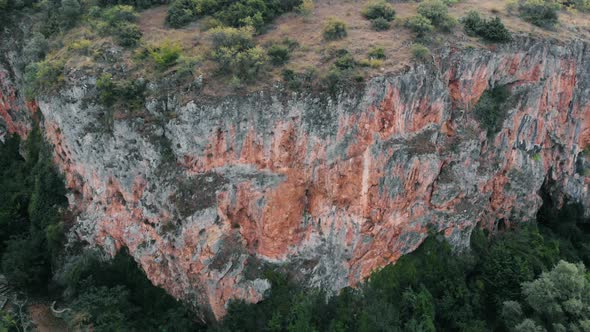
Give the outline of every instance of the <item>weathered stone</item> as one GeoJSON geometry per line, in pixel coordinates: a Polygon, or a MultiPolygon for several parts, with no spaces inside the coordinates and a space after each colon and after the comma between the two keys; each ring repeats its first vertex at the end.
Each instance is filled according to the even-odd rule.
{"type": "MultiPolygon", "coordinates": [[[[146,116],[116,116],[112,122],[102,120],[107,113],[103,106],[86,101],[93,92],[95,78],[89,77],[67,85],[60,93],[37,100],[45,121],[45,134],[55,147],[55,159],[66,176],[72,207],[80,213],[71,236],[113,252],[125,245],[145,271],[150,280],[176,297],[195,304],[216,317],[223,316],[230,299],[260,300],[270,285],[262,277],[262,266],[279,266],[307,284],[335,290],[358,283],[375,270],[417,248],[431,227],[442,232],[457,248],[467,246],[472,229],[477,223],[492,230],[500,219],[505,223],[533,221],[540,204],[539,190],[547,179],[551,179],[550,193],[558,203],[566,198],[582,203],[590,216],[587,171],[588,161],[582,152],[590,143],[590,55],[585,44],[576,41],[568,44],[522,38],[494,50],[459,51],[451,48],[436,56],[436,66],[417,65],[404,72],[371,79],[363,91],[340,95],[336,100],[312,95],[289,95],[273,89],[252,95],[215,98],[185,95],[146,102],[146,116]],[[471,112],[484,90],[506,84],[513,96],[500,131],[490,138],[471,112]]],[[[0,113],[8,131],[26,135],[27,120],[15,120],[15,109],[23,111],[18,82],[1,73],[14,69],[0,65],[0,113]]]]}

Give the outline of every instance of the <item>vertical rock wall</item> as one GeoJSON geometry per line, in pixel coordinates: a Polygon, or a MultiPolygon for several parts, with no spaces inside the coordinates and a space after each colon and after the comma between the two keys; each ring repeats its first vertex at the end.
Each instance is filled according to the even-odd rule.
{"type": "MultiPolygon", "coordinates": [[[[108,110],[95,102],[94,77],[79,78],[57,94],[37,100],[44,119],[46,137],[55,145],[55,159],[66,175],[71,204],[80,213],[72,236],[112,252],[126,246],[153,282],[177,297],[195,303],[216,317],[223,315],[229,299],[259,300],[270,286],[261,273],[268,266],[281,267],[309,285],[337,290],[360,281],[374,271],[418,247],[430,228],[443,232],[456,246],[465,246],[476,223],[493,230],[499,222],[506,224],[532,221],[541,203],[539,191],[545,181],[551,179],[550,191],[555,200],[571,199],[589,207],[586,148],[590,143],[590,56],[584,43],[561,44],[520,38],[512,44],[492,51],[446,49],[432,65],[417,65],[404,72],[371,79],[362,91],[337,96],[298,94],[275,90],[240,97],[210,98],[175,93],[164,100],[148,100],[144,111],[108,110]],[[501,132],[489,138],[473,115],[473,108],[485,90],[502,84],[511,91],[501,132]]],[[[19,85],[0,69],[0,114],[10,132],[27,132],[16,124],[14,112],[28,109],[16,93],[19,85]]]]}

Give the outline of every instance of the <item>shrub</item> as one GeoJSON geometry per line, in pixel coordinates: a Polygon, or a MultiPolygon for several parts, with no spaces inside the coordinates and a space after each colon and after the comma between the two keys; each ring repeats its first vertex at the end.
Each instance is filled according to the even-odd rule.
{"type": "Polygon", "coordinates": [[[220,27],[211,30],[209,35],[213,45],[214,49],[225,48],[236,48],[240,50],[249,48],[254,47],[253,32],[252,28],[245,27],[240,29],[229,27],[220,27]]]}
{"type": "Polygon", "coordinates": [[[555,25],[558,21],[558,16],[557,11],[560,7],[559,4],[552,0],[527,0],[520,2],[518,8],[521,18],[537,26],[542,27],[549,28],[555,25]]]}
{"type": "Polygon", "coordinates": [[[426,33],[430,32],[434,30],[434,26],[432,24],[431,20],[427,18],[422,15],[418,14],[409,18],[406,23],[406,27],[407,27],[417,34],[418,37],[425,37],[426,33]]]}
{"type": "Polygon", "coordinates": [[[346,52],[346,53],[338,57],[334,63],[335,67],[341,70],[345,70],[352,69],[356,66],[356,62],[352,55],[348,52],[346,52]]]}
{"type": "Polygon", "coordinates": [[[430,20],[433,25],[444,31],[450,31],[456,24],[456,20],[448,15],[448,9],[447,5],[443,2],[439,0],[428,0],[421,3],[418,7],[418,14],[430,20]]]}
{"type": "Polygon", "coordinates": [[[116,91],[115,90],[115,86],[112,80],[112,75],[108,74],[109,73],[104,73],[97,79],[96,86],[99,94],[99,98],[100,102],[104,105],[110,106],[114,102],[115,98],[116,91]]]}
{"type": "Polygon", "coordinates": [[[213,46],[212,59],[218,63],[218,68],[220,72],[233,75],[241,80],[251,80],[257,77],[261,70],[268,61],[268,56],[265,50],[260,47],[254,45],[254,41],[252,35],[253,30],[249,27],[240,28],[240,29],[228,27],[212,29],[210,36],[213,46]]]}
{"type": "Polygon", "coordinates": [[[177,0],[172,2],[168,8],[168,13],[166,18],[166,22],[173,28],[179,28],[185,25],[194,20],[195,16],[195,9],[194,4],[192,0],[177,0]]]}
{"type": "Polygon", "coordinates": [[[368,54],[369,59],[381,59],[381,60],[386,58],[384,49],[381,47],[375,47],[370,50],[368,54]]]}
{"type": "Polygon", "coordinates": [[[40,94],[47,93],[56,89],[63,83],[64,79],[63,75],[64,67],[64,62],[57,60],[46,60],[28,65],[25,70],[25,85],[26,83],[25,93],[26,97],[30,99],[34,98],[40,94]]]}
{"type": "Polygon", "coordinates": [[[511,35],[504,25],[498,17],[491,19],[482,19],[478,12],[470,11],[462,20],[465,30],[468,35],[477,36],[481,37],[486,40],[492,42],[507,42],[511,40],[511,35]]]}
{"type": "Polygon", "coordinates": [[[489,137],[499,132],[503,123],[507,113],[506,102],[510,94],[509,90],[504,86],[499,86],[492,89],[486,90],[479,100],[474,110],[474,115],[484,129],[486,129],[489,137]]]}
{"type": "Polygon", "coordinates": [[[151,58],[153,59],[159,69],[165,69],[175,64],[181,54],[182,49],[179,43],[173,43],[169,41],[165,41],[159,45],[148,50],[151,58]]]}
{"type": "Polygon", "coordinates": [[[412,45],[411,50],[412,55],[414,59],[420,60],[422,61],[427,60],[430,56],[430,52],[428,48],[421,44],[417,43],[412,45]]]}
{"type": "Polygon", "coordinates": [[[333,19],[329,19],[324,28],[323,33],[325,40],[334,40],[341,39],[347,36],[347,27],[345,23],[341,21],[333,19]]]}
{"type": "Polygon", "coordinates": [[[185,25],[194,19],[209,15],[214,17],[219,20],[224,24],[233,27],[253,26],[258,32],[267,23],[271,22],[274,18],[282,14],[290,11],[298,7],[302,4],[303,0],[289,0],[275,1],[253,0],[222,1],[210,0],[176,0],[171,3],[168,13],[167,21],[170,26],[178,28],[185,25]]]}
{"type": "Polygon", "coordinates": [[[379,17],[381,18],[378,18],[371,20],[371,25],[373,29],[377,31],[382,31],[387,30],[390,28],[390,24],[386,19],[379,17]]]}
{"type": "Polygon", "coordinates": [[[115,31],[114,29],[116,41],[117,39],[118,44],[124,47],[129,47],[136,46],[141,38],[142,34],[139,28],[136,24],[124,23],[126,24],[119,24],[115,31]]]}
{"type": "Polygon", "coordinates": [[[236,59],[234,63],[232,63],[233,70],[239,78],[249,81],[255,79],[259,74],[268,61],[268,57],[264,49],[258,46],[249,49],[244,52],[238,52],[236,59]]]}
{"type": "Polygon", "coordinates": [[[125,47],[129,47],[136,46],[141,38],[142,34],[138,26],[134,22],[137,20],[138,16],[133,7],[126,5],[116,5],[104,11],[102,17],[105,22],[100,22],[98,25],[100,32],[105,35],[110,35],[114,36],[118,44],[125,47]]]}
{"type": "Polygon", "coordinates": [[[332,68],[324,77],[322,81],[325,87],[329,92],[333,94],[337,93],[344,80],[345,80],[343,71],[337,68],[332,68]]]}
{"type": "Polygon", "coordinates": [[[574,8],[575,8],[581,11],[590,11],[590,0],[572,0],[573,4],[574,8]]]}
{"type": "Polygon", "coordinates": [[[23,63],[27,64],[39,61],[44,57],[49,47],[48,41],[43,34],[37,32],[32,34],[32,38],[28,41],[23,49],[23,63]]]}
{"type": "Polygon", "coordinates": [[[311,87],[312,83],[316,77],[316,69],[311,67],[306,69],[303,73],[295,73],[292,69],[287,69],[283,70],[282,75],[283,79],[286,83],[288,88],[294,90],[299,90],[304,87],[311,87]]]}
{"type": "Polygon", "coordinates": [[[267,53],[270,58],[271,63],[276,66],[279,66],[284,64],[288,62],[290,57],[290,52],[288,47],[282,45],[274,44],[268,48],[267,53]]]}
{"type": "Polygon", "coordinates": [[[364,67],[379,68],[382,66],[384,60],[371,58],[369,59],[363,59],[358,62],[359,65],[364,67]]]}
{"type": "Polygon", "coordinates": [[[81,13],[81,8],[80,3],[76,0],[62,0],[60,10],[61,14],[63,18],[63,22],[68,26],[73,26],[76,21],[81,13]]]}
{"type": "Polygon", "coordinates": [[[419,14],[431,20],[434,25],[437,26],[447,19],[448,15],[448,8],[446,4],[439,0],[428,0],[423,2],[419,5],[417,10],[419,14]]]}
{"type": "Polygon", "coordinates": [[[138,16],[135,10],[132,6],[126,5],[116,5],[104,11],[103,16],[102,14],[103,19],[112,25],[116,25],[122,22],[134,22],[137,20],[138,16]]]}
{"type": "Polygon", "coordinates": [[[369,5],[363,9],[362,14],[364,17],[370,20],[374,20],[380,18],[384,19],[388,22],[394,20],[396,14],[394,8],[389,4],[385,2],[374,3],[369,5]]]}
{"type": "Polygon", "coordinates": [[[203,18],[200,22],[200,30],[203,31],[207,31],[218,27],[222,27],[223,23],[219,20],[210,16],[203,18]]]}
{"type": "Polygon", "coordinates": [[[92,41],[85,39],[74,40],[69,46],[68,44],[68,49],[72,51],[76,51],[82,53],[82,54],[86,54],[92,45],[92,41]]]}
{"type": "Polygon", "coordinates": [[[312,13],[315,7],[313,0],[303,0],[301,4],[297,7],[297,12],[301,14],[301,15],[308,16],[312,13]]]}
{"type": "Polygon", "coordinates": [[[146,86],[144,82],[140,80],[118,81],[114,80],[111,74],[107,73],[104,73],[97,79],[96,86],[100,103],[106,106],[111,106],[116,102],[132,110],[140,109],[143,105],[146,86]]]}

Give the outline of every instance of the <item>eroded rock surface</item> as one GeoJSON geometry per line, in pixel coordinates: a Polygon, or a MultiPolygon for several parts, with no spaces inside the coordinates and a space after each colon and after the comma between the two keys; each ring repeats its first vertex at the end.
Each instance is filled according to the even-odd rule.
{"type": "MultiPolygon", "coordinates": [[[[282,266],[308,285],[336,290],[361,281],[371,273],[416,248],[427,235],[429,227],[443,232],[455,246],[466,246],[475,224],[494,229],[499,224],[532,221],[541,203],[539,191],[545,182],[555,201],[568,199],[590,205],[584,149],[590,144],[590,55],[584,43],[558,44],[554,42],[519,39],[512,44],[492,50],[449,50],[437,56],[434,65],[417,65],[403,72],[372,79],[363,91],[331,97],[272,91],[242,97],[208,98],[175,93],[164,99],[147,101],[144,112],[106,109],[93,101],[95,77],[71,79],[60,93],[37,100],[47,138],[55,145],[55,158],[66,176],[72,207],[80,212],[72,236],[113,253],[125,245],[153,283],[221,318],[230,299],[260,300],[270,286],[261,273],[266,266],[282,266]],[[489,137],[473,115],[474,106],[486,89],[505,84],[511,92],[501,132],[489,137]]],[[[9,92],[19,90],[0,68],[0,112],[7,131],[25,133],[11,114],[24,102],[9,92]]]]}

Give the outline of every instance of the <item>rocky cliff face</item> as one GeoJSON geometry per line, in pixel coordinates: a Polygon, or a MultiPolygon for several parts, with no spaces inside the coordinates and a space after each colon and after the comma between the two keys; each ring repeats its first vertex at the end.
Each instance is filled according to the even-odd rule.
{"type": "MultiPolygon", "coordinates": [[[[37,100],[47,137],[55,145],[55,159],[66,176],[71,205],[80,213],[71,235],[113,253],[126,246],[153,282],[179,298],[193,303],[218,317],[222,316],[229,299],[260,300],[270,285],[261,272],[268,267],[280,267],[308,285],[336,290],[363,280],[372,272],[415,249],[432,229],[443,232],[452,243],[464,248],[476,223],[488,228],[533,220],[541,202],[539,192],[544,183],[556,202],[568,199],[590,206],[585,149],[590,143],[590,53],[583,42],[561,43],[520,39],[512,44],[492,50],[459,50],[451,48],[436,57],[434,65],[417,65],[402,72],[372,79],[363,90],[333,98],[273,90],[247,96],[219,98],[192,97],[180,91],[162,99],[148,100],[143,111],[108,110],[95,102],[94,78],[68,73],[66,88],[54,95],[37,100]],[[501,131],[490,138],[473,115],[473,107],[487,88],[505,84],[511,92],[501,131]]],[[[10,61],[4,60],[0,69],[0,111],[6,130],[25,134],[27,126],[19,116],[27,108],[18,94],[18,79],[11,79],[10,61]]]]}

